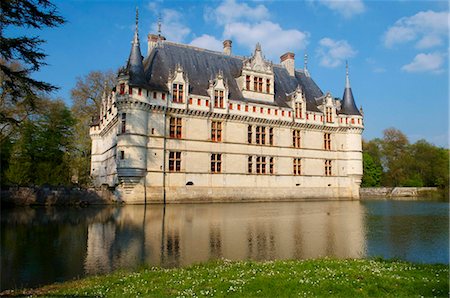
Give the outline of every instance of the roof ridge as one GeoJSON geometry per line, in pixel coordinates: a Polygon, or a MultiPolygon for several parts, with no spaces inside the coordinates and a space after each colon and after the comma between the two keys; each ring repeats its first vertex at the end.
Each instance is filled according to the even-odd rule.
{"type": "Polygon", "coordinates": [[[196,46],[179,43],[171,41],[164,41],[164,44],[167,44],[184,48],[188,48],[199,51],[204,52],[206,52],[219,55],[226,57],[231,57],[236,58],[243,59],[247,58],[245,56],[233,55],[234,54],[228,55],[222,52],[198,47],[196,46]]]}

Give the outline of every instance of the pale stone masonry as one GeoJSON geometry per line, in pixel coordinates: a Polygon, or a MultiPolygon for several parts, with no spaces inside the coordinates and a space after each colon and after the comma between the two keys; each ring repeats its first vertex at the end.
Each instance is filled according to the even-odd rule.
{"type": "Polygon", "coordinates": [[[343,100],[336,99],[330,93],[324,94],[311,78],[307,69],[295,70],[295,54],[284,53],[280,66],[264,59],[261,46],[257,43],[253,56],[246,58],[233,55],[230,40],[224,41],[224,52],[215,52],[167,41],[160,35],[149,34],[148,57],[141,57],[137,26],[127,66],[119,71],[117,82],[111,93],[104,96],[99,119],[91,126],[92,150],[91,174],[97,187],[106,184],[114,188],[117,198],[128,203],[161,202],[165,199],[169,202],[246,201],[349,198],[358,200],[362,171],[361,134],[363,130],[362,112],[356,108],[347,74],[343,100]]]}

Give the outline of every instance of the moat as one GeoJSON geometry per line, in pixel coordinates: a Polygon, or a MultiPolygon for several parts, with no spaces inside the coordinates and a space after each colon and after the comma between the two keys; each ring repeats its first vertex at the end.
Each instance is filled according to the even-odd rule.
{"type": "Polygon", "coordinates": [[[165,209],[160,205],[113,207],[109,206],[81,208],[18,208],[1,210],[1,290],[36,286],[90,275],[106,273],[119,268],[133,269],[145,266],[177,267],[219,258],[234,260],[247,260],[303,259],[324,257],[347,258],[381,257],[398,259],[421,263],[449,263],[449,202],[423,201],[369,201],[338,201],[224,204],[191,204],[167,205],[165,209]]]}

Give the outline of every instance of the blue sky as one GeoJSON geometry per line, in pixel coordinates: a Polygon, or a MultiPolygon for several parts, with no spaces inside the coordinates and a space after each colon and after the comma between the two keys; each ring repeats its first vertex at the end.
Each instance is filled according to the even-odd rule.
{"type": "MultiPolygon", "coordinates": [[[[157,16],[162,16],[162,33],[169,40],[221,51],[223,39],[231,39],[233,43],[233,54],[249,56],[257,42],[261,43],[263,52],[268,59],[278,64],[280,55],[290,50],[296,54],[296,68],[303,68],[303,55],[308,53],[308,68],[311,75],[324,92],[330,91],[333,96],[342,97],[345,80],[345,60],[349,61],[351,84],[357,105],[364,107],[365,127],[364,138],[368,140],[382,136],[382,131],[389,127],[395,127],[403,131],[412,142],[422,138],[436,145],[448,147],[448,95],[449,89],[448,66],[448,27],[449,9],[447,1],[338,1],[319,0],[299,1],[248,1],[227,0],[219,1],[55,1],[60,13],[69,22],[59,28],[25,32],[39,35],[48,42],[42,48],[48,54],[47,63],[35,77],[55,84],[62,88],[54,94],[71,104],[70,91],[75,85],[76,78],[95,70],[116,70],[125,63],[128,57],[132,38],[135,16],[135,6],[139,7],[141,50],[145,56],[147,52],[146,34],[156,31],[157,16]]],[[[18,29],[9,31],[10,35],[24,32],[18,29]]]]}

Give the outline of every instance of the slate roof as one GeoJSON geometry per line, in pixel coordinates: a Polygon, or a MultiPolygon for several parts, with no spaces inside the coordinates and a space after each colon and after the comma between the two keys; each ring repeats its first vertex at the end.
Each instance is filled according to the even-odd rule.
{"type": "MultiPolygon", "coordinates": [[[[189,80],[190,88],[189,93],[199,95],[208,96],[209,80],[214,79],[220,70],[223,74],[224,80],[228,81],[229,93],[229,98],[233,100],[239,100],[244,102],[261,103],[260,101],[244,98],[239,88],[235,79],[241,76],[244,57],[226,55],[220,52],[216,52],[179,44],[169,42],[165,42],[162,46],[154,48],[148,57],[144,59],[145,80],[152,89],[167,91],[167,82],[169,75],[169,70],[174,71],[178,63],[182,67],[189,80]]],[[[295,77],[290,76],[284,67],[280,65],[273,65],[275,85],[275,102],[273,105],[281,107],[289,107],[287,103],[287,94],[292,93],[299,84],[305,93],[306,101],[306,107],[308,111],[320,112],[315,103],[315,98],[324,94],[314,81],[302,71],[295,71],[295,77]]]]}
{"type": "Polygon", "coordinates": [[[346,67],[346,83],[342,101],[341,102],[341,110],[340,108],[339,114],[352,115],[356,115],[361,116],[361,114],[357,107],[355,103],[350,84],[348,72],[348,64],[346,67]]]}

